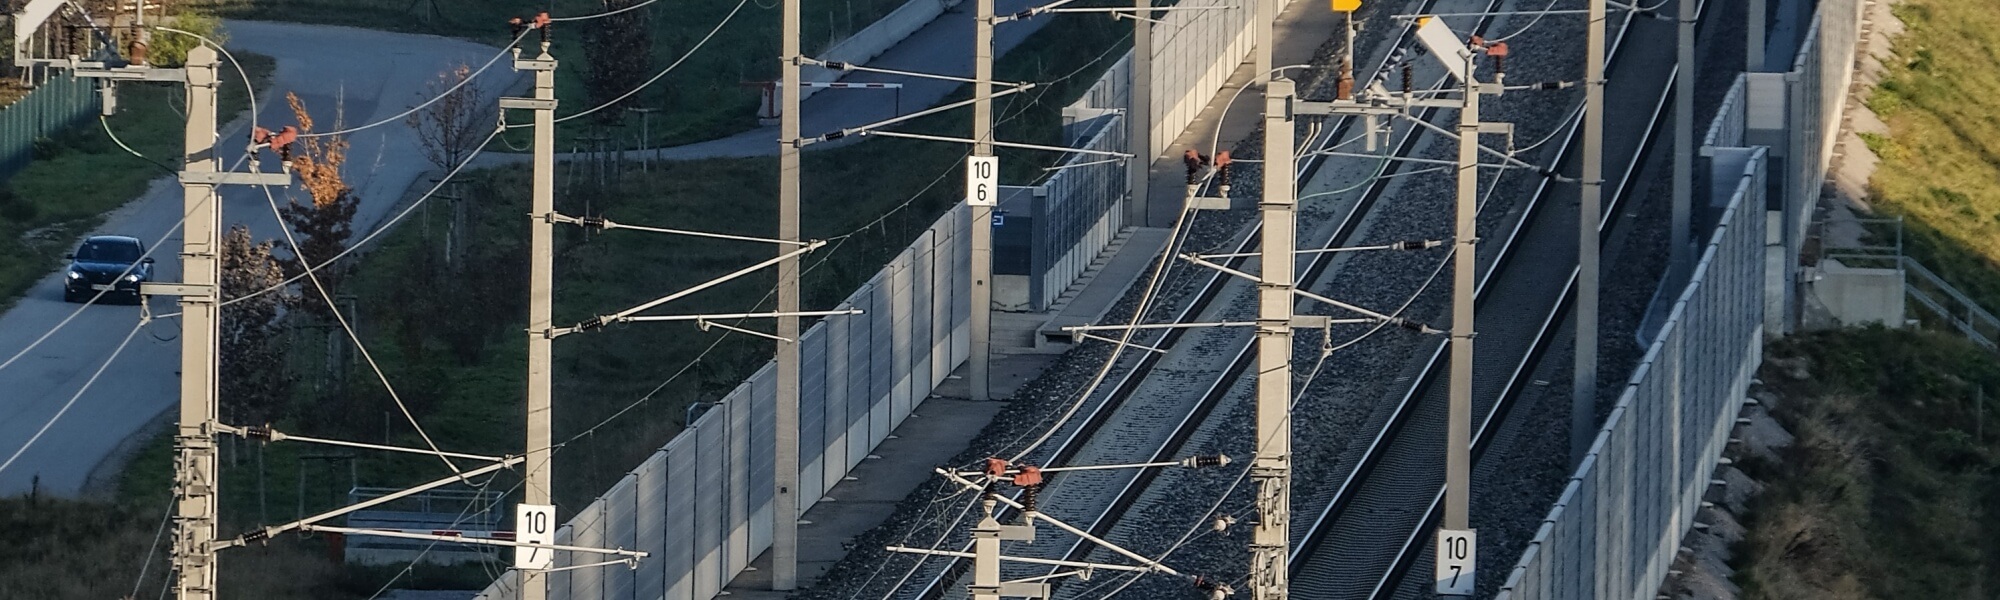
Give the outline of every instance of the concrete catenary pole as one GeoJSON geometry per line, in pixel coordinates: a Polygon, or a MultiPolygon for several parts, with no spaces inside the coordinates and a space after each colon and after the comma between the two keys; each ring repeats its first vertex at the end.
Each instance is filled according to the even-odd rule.
{"type": "MultiPolygon", "coordinates": [[[[990,337],[992,296],[992,203],[970,199],[970,311],[969,315],[971,396],[976,401],[990,400],[990,337]]],[[[974,48],[975,72],[972,136],[974,141],[973,157],[994,157],[992,110],[992,41],[994,0],[976,0],[974,48]]],[[[968,169],[967,177],[974,177],[973,173],[968,169]]]]}
{"type": "MultiPolygon", "coordinates": [[[[181,375],[179,415],[175,438],[176,461],[173,563],[175,597],[182,600],[210,600],[217,595],[214,544],[219,493],[215,440],[219,278],[220,204],[213,183],[191,183],[201,177],[184,177],[184,239],[180,255],[184,284],[202,292],[181,297],[181,375]]],[[[216,172],[217,164],[213,150],[216,118],[217,53],[204,45],[189,50],[185,71],[188,94],[184,165],[184,175],[204,175],[216,172]]]]}
{"type": "Polygon", "coordinates": [[[1254,13],[1252,27],[1254,31],[1256,50],[1252,53],[1254,71],[1253,84],[1267,84],[1271,77],[1274,41],[1276,36],[1276,16],[1277,4],[1272,0],[1249,0],[1254,6],[1254,13]]]}
{"type": "Polygon", "coordinates": [[[1697,0],[1677,0],[1679,7],[1678,54],[1675,84],[1675,124],[1672,201],[1670,244],[1669,285],[1679,286],[1683,281],[1688,270],[1691,252],[1689,246],[1692,203],[1692,162],[1694,158],[1693,138],[1694,132],[1694,53],[1697,0]]]}
{"type": "Polygon", "coordinates": [[[1576,465],[1583,459],[1594,436],[1596,382],[1598,359],[1599,268],[1603,149],[1606,24],[1606,0],[1589,0],[1587,22],[1584,131],[1579,219],[1579,266],[1575,320],[1575,349],[1570,430],[1570,465],[1576,465]]]}
{"type": "Polygon", "coordinates": [[[983,517],[972,531],[974,542],[974,565],[973,582],[969,590],[970,600],[1000,600],[1001,576],[1001,543],[1004,530],[993,514],[998,503],[989,496],[983,500],[983,517]]]}
{"type": "MultiPolygon", "coordinates": [[[[778,591],[795,590],[797,579],[799,444],[800,361],[799,330],[800,291],[799,287],[800,261],[792,254],[797,244],[780,244],[778,253],[788,256],[778,263],[776,296],[778,316],[776,326],[776,389],[774,473],[774,509],[772,513],[772,589],[778,591]]],[[[800,149],[801,61],[801,0],[783,0],[780,135],[779,239],[791,242],[800,241],[801,163],[800,149]]]]}
{"type": "Polygon", "coordinates": [[[1256,454],[1250,471],[1257,490],[1256,505],[1260,515],[1253,536],[1250,579],[1253,600],[1282,600],[1287,599],[1289,522],[1291,365],[1295,227],[1294,130],[1290,108],[1296,85],[1289,78],[1275,77],[1266,84],[1263,188],[1260,209],[1262,221],[1259,297],[1256,337],[1258,346],[1255,414],[1256,454]]]}
{"type": "MultiPolygon", "coordinates": [[[[545,37],[536,60],[534,82],[533,153],[528,331],[528,366],[526,408],[526,439],[524,504],[553,506],[551,453],[552,447],[552,312],[554,237],[554,158],[555,60],[548,52],[549,44],[545,37]]],[[[538,569],[529,569],[522,572],[522,600],[544,600],[547,596],[547,573],[538,569]]]]}
{"type": "MultiPolygon", "coordinates": [[[[1464,101],[1460,116],[1453,264],[1454,269],[1448,426],[1446,456],[1446,492],[1443,529],[1455,531],[1469,530],[1469,484],[1474,328],[1474,304],[1477,233],[1476,229],[1481,87],[1477,80],[1473,55],[1467,55],[1464,73],[1464,101]]],[[[1441,562],[1446,553],[1440,552],[1441,562]]]]}
{"type": "Polygon", "coordinates": [[[1767,5],[1766,0],[1748,0],[1746,10],[1746,57],[1745,70],[1751,72],[1760,72],[1765,70],[1766,20],[1767,5]]]}
{"type": "Polygon", "coordinates": [[[1127,162],[1128,174],[1129,203],[1126,209],[1126,221],[1129,226],[1149,226],[1150,167],[1157,154],[1151,139],[1153,120],[1151,104],[1152,62],[1152,9],[1151,0],[1133,0],[1135,9],[1133,46],[1126,117],[1127,151],[1133,157],[1127,162]]]}

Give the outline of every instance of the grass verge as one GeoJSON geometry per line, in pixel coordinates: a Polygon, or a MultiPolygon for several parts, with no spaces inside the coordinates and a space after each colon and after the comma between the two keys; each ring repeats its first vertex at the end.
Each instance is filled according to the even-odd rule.
{"type": "Polygon", "coordinates": [[[1737,581],[1750,599],[1941,598],[1993,598],[1996,584],[1987,573],[2000,573],[2000,544],[1992,539],[2000,529],[2000,419],[2000,401],[2000,362],[1962,338],[1942,334],[1873,328],[1792,336],[1768,349],[1764,381],[1775,382],[1783,400],[1772,413],[1798,437],[1778,465],[1746,460],[1746,472],[1769,486],[1753,500],[1746,539],[1737,553],[1737,581]],[[1810,379],[1793,379],[1772,364],[1809,364],[1810,379]]]}
{"type": "MultiPolygon", "coordinates": [[[[75,240],[101,224],[105,214],[142,195],[152,181],[169,174],[159,166],[122,151],[94,118],[38,143],[33,163],[5,183],[8,198],[0,200],[6,210],[0,210],[0,309],[6,306],[56,266],[75,240]]],[[[174,166],[183,149],[184,120],[177,106],[185,102],[180,85],[125,83],[119,87],[119,112],[107,120],[110,130],[136,151],[164,165],[174,166]]],[[[248,107],[241,80],[231,74],[221,80],[219,114],[234,116],[248,107]]],[[[275,62],[270,57],[239,52],[235,55],[258,87],[265,86],[275,62]]]]}
{"type": "Polygon", "coordinates": [[[1864,136],[1864,141],[1882,160],[1871,180],[1872,203],[1878,212],[1905,217],[1910,254],[1948,279],[1991,311],[2000,309],[2000,209],[2000,109],[2000,74],[1991,67],[2000,56],[2000,8],[1991,3],[1953,0],[1902,0],[1893,10],[1908,28],[1894,43],[1894,58],[1887,61],[1885,78],[1867,98],[1867,105],[1889,125],[1890,136],[1864,136]]]}

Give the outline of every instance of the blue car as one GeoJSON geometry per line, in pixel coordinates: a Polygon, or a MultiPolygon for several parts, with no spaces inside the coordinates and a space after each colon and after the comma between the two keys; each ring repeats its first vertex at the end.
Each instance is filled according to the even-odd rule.
{"type": "Polygon", "coordinates": [[[132,237],[107,235],[90,237],[84,241],[75,253],[64,257],[71,261],[65,273],[64,296],[65,302],[86,302],[104,292],[102,300],[119,299],[137,303],[141,301],[140,284],[151,279],[154,259],[146,257],[142,242],[132,237]]]}

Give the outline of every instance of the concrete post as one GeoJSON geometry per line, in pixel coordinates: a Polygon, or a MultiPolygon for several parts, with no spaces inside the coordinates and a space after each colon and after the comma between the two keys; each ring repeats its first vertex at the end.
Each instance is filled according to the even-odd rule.
{"type": "MultiPolygon", "coordinates": [[[[778,262],[776,308],[780,315],[776,324],[776,384],[774,458],[774,509],[772,513],[772,590],[792,591],[797,585],[797,544],[799,457],[800,349],[799,344],[800,262],[795,254],[778,262]]],[[[779,239],[792,242],[800,241],[801,161],[799,141],[801,125],[801,0],[783,0],[781,73],[779,239]]],[[[780,244],[777,251],[787,256],[796,248],[796,244],[780,244]]]]}
{"type": "Polygon", "coordinates": [[[1473,366],[1475,273],[1476,269],[1478,159],[1481,87],[1476,78],[1476,54],[1467,54],[1464,76],[1464,103],[1458,127],[1459,141],[1453,264],[1454,270],[1448,429],[1446,455],[1446,492],[1443,529],[1469,530],[1469,502],[1470,434],[1473,366]]]}
{"type": "MultiPolygon", "coordinates": [[[[549,44],[544,40],[537,61],[548,61],[547,68],[535,69],[534,98],[545,104],[533,109],[533,159],[530,258],[527,397],[526,402],[526,439],[524,504],[553,506],[551,453],[552,439],[552,339],[549,334],[552,326],[554,182],[554,129],[555,83],[554,58],[547,52],[549,44]]],[[[539,570],[524,570],[522,576],[522,600],[544,600],[547,596],[547,574],[539,570]]]]}
{"type": "MultiPolygon", "coordinates": [[[[216,384],[219,294],[220,204],[214,184],[183,183],[184,214],[188,215],[183,230],[181,257],[184,285],[203,290],[201,295],[182,296],[179,303],[182,312],[179,407],[176,434],[174,541],[172,551],[175,597],[184,600],[210,600],[216,597],[217,564],[214,547],[219,487],[213,426],[217,417],[216,384]]],[[[208,174],[218,171],[213,147],[216,126],[217,52],[203,45],[190,49],[185,67],[187,90],[187,120],[184,132],[184,174],[208,174]]]]}
{"type": "Polygon", "coordinates": [[[1765,55],[1767,40],[1767,0],[1748,0],[1746,10],[1746,55],[1745,72],[1761,72],[1765,70],[1765,55]]]}
{"type": "MultiPolygon", "coordinates": [[[[970,247],[970,383],[972,400],[983,401],[990,399],[990,338],[992,299],[992,205],[973,201],[971,205],[970,247]]],[[[975,32],[974,117],[972,136],[974,141],[973,155],[979,157],[994,156],[991,103],[992,89],[992,61],[993,0],[976,0],[975,32]]]]}
{"type": "Polygon", "coordinates": [[[1290,107],[1295,95],[1295,83],[1288,78],[1271,78],[1265,88],[1265,126],[1263,188],[1260,210],[1262,220],[1258,316],[1256,329],[1257,349],[1256,407],[1255,411],[1256,455],[1250,471],[1257,488],[1256,502],[1260,517],[1253,534],[1250,582],[1252,600],[1284,600],[1288,596],[1289,522],[1289,487],[1291,372],[1295,228],[1294,131],[1290,107]]]}
{"type": "Polygon", "coordinates": [[[1671,286],[1681,286],[1690,267],[1691,253],[1689,246],[1692,203],[1692,174],[1694,124],[1694,97],[1695,73],[1694,50],[1697,0],[1677,0],[1679,7],[1678,57],[1675,84],[1675,149],[1673,165],[1673,184],[1668,281],[1671,286]]]}
{"type": "Polygon", "coordinates": [[[1152,59],[1151,50],[1153,45],[1151,26],[1151,0],[1135,0],[1134,34],[1126,121],[1127,137],[1127,152],[1133,155],[1127,163],[1129,199],[1126,215],[1127,225],[1144,227],[1150,225],[1150,165],[1159,153],[1152,145],[1151,133],[1153,122],[1151,107],[1152,59]]]}
{"type": "Polygon", "coordinates": [[[1582,182],[1579,212],[1579,265],[1575,319],[1575,347],[1570,432],[1570,466],[1580,464],[1594,436],[1598,356],[1599,265],[1602,182],[1605,74],[1606,0],[1589,0],[1586,51],[1586,103],[1584,115],[1584,145],[1582,157],[1582,182]]]}
{"type": "Polygon", "coordinates": [[[969,594],[972,600],[1000,600],[1001,574],[1000,544],[1002,540],[1003,529],[993,515],[996,503],[992,498],[983,500],[984,515],[973,531],[974,543],[974,578],[969,594]]]}

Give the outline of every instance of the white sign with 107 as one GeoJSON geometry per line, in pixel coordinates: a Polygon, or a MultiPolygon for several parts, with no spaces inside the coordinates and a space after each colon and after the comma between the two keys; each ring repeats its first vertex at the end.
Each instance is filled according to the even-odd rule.
{"type": "Polygon", "coordinates": [[[998,157],[990,156],[970,156],[967,161],[966,178],[966,196],[968,204],[972,206],[995,206],[997,202],[997,185],[998,157]]]}
{"type": "MultiPolygon", "coordinates": [[[[555,540],[554,507],[550,505],[519,504],[516,511],[515,532],[515,540],[520,543],[546,545],[553,545],[555,540]]],[[[555,552],[551,549],[516,546],[513,565],[516,569],[531,570],[547,569],[552,565],[555,552]]]]}
{"type": "Polygon", "coordinates": [[[1453,530],[1439,528],[1437,535],[1437,552],[1435,586],[1435,593],[1444,596],[1471,596],[1474,591],[1476,552],[1476,534],[1474,530],[1453,530]]]}

